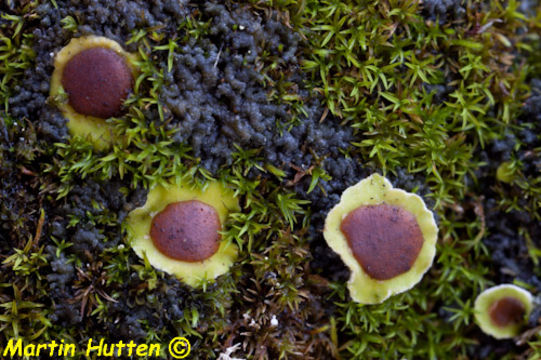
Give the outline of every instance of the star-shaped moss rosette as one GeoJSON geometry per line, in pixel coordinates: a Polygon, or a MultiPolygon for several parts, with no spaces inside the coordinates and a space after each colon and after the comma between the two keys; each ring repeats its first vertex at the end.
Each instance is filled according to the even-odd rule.
{"type": "Polygon", "coordinates": [[[526,322],[533,308],[532,301],[532,295],[527,290],[512,284],[503,284],[486,289],[477,298],[474,305],[475,313],[475,319],[480,328],[487,334],[492,336],[497,339],[504,339],[511,338],[518,335],[522,327],[526,322]]]}
{"type": "Polygon", "coordinates": [[[379,304],[392,295],[406,291],[420,281],[424,274],[431,266],[434,258],[438,229],[433,215],[419,196],[400,189],[395,189],[387,179],[376,173],[343,191],[340,201],[327,215],[324,231],[324,237],[331,248],[338,253],[351,272],[348,286],[352,300],[365,304],[379,304]]]}
{"type": "Polygon", "coordinates": [[[212,182],[202,190],[184,184],[180,185],[157,186],[149,191],[146,203],[129,214],[126,220],[128,238],[133,249],[139,257],[148,259],[149,263],[156,268],[175,275],[182,281],[192,286],[199,286],[206,280],[211,280],[227,272],[237,256],[238,248],[233,244],[222,240],[220,233],[229,213],[239,210],[238,199],[233,196],[233,192],[217,182],[212,182]]]}
{"type": "Polygon", "coordinates": [[[105,120],[122,114],[122,105],[132,91],[136,70],[132,65],[135,55],[128,53],[116,42],[105,37],[91,35],[73,39],[55,55],[54,64],[55,68],[51,78],[50,96],[68,120],[68,127],[72,135],[84,137],[90,140],[98,150],[104,149],[110,146],[113,141],[112,136],[112,130],[105,120]]]}

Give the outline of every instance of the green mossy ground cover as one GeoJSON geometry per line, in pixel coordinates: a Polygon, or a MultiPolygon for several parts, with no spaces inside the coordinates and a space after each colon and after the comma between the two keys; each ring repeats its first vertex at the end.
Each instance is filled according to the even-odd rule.
{"type": "MultiPolygon", "coordinates": [[[[300,70],[284,68],[277,53],[265,53],[259,58],[271,100],[290,105],[291,122],[279,125],[283,132],[299,124],[305,100],[299,93],[299,87],[321,94],[326,109],[321,121],[339,121],[341,126],[354,128],[355,139],[342,155],[358,158],[365,168],[395,177],[408,172],[425,180],[440,229],[435,264],[419,285],[378,305],[360,306],[349,299],[345,282],[333,280],[309,265],[313,258],[310,245],[311,202],[298,195],[290,184],[306,184],[304,191],[313,192],[331,178],[317,160],[294,178],[260,156],[261,149],[236,148],[232,164],[213,174],[206,170],[189,146],[172,141],[174,132],[145,121],[145,112],[153,108],[164,122],[169,117],[159,97],[179,46],[209,33],[209,22],[193,11],[172,39],[157,28],[138,29],[128,42],[138,47],[140,70],[127,114],[111,122],[119,136],[126,134],[127,141],[101,153],[82,140],[51,144],[38,137],[31,119],[16,119],[10,114],[9,99],[15,93],[25,70],[32,68],[35,55],[32,50],[37,1],[22,2],[15,14],[2,10],[0,29],[0,236],[0,348],[16,335],[30,342],[58,339],[82,344],[90,337],[108,336],[105,324],[114,323],[114,307],[130,300],[150,312],[164,312],[165,295],[171,287],[181,293],[182,316],[158,327],[149,319],[141,320],[145,342],[167,343],[175,336],[184,335],[193,343],[190,358],[213,358],[236,344],[241,344],[232,356],[243,358],[473,359],[482,357],[498,359],[541,359],[541,327],[535,318],[520,339],[498,342],[482,334],[473,322],[473,302],[482,289],[501,282],[507,274],[497,267],[484,240],[498,229],[486,220],[484,205],[490,196],[502,217],[515,211],[528,214],[533,224],[541,222],[541,169],[525,170],[524,152],[539,165],[541,147],[530,148],[519,140],[510,145],[506,182],[496,180],[500,159],[490,156],[491,145],[511,134],[539,130],[541,125],[522,119],[525,104],[532,95],[531,79],[541,77],[541,7],[531,15],[524,15],[515,1],[466,2],[464,16],[441,23],[424,19],[422,3],[414,1],[251,1],[247,10],[265,15],[272,9],[279,11],[281,21],[302,37],[302,71],[307,74],[305,83],[295,84],[282,74],[300,70]],[[240,247],[239,258],[229,274],[195,291],[137,258],[127,246],[104,247],[100,254],[64,253],[75,245],[67,238],[52,236],[55,208],[75,208],[80,201],[81,184],[116,183],[126,199],[154,185],[175,180],[201,186],[213,178],[226,183],[241,198],[241,211],[232,214],[222,237],[240,247]],[[78,270],[72,284],[84,326],[63,326],[56,320],[48,275],[58,259],[65,257],[78,270]],[[167,59],[167,68],[158,68],[156,58],[167,59]]],[[[98,231],[106,245],[124,232],[118,215],[96,199],[88,211],[68,214],[68,230],[82,223],[98,231]]],[[[539,283],[516,282],[539,295],[541,244],[537,227],[524,225],[512,237],[529,250],[525,262],[533,265],[530,276],[539,283]]],[[[76,33],[79,25],[75,17],[64,18],[65,30],[76,33]]]]}

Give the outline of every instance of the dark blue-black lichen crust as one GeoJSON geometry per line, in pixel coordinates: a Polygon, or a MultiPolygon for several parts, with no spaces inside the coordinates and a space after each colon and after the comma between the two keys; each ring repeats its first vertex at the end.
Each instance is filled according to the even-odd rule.
{"type": "MultiPolygon", "coordinates": [[[[64,326],[80,324],[87,314],[81,307],[81,299],[75,301],[77,288],[87,280],[94,287],[106,285],[97,280],[102,274],[93,268],[95,263],[100,263],[98,271],[104,271],[103,267],[107,249],[117,248],[123,242],[120,224],[128,212],[144,202],[145,193],[141,191],[130,192],[127,196],[120,190],[125,186],[121,182],[113,181],[102,185],[91,180],[82,182],[72,190],[69,196],[58,203],[54,208],[48,209],[49,223],[47,236],[53,241],[45,248],[50,260],[51,271],[46,277],[49,284],[51,299],[54,305],[51,320],[64,326]],[[78,272],[91,274],[91,279],[84,279],[78,278],[78,272]],[[55,242],[63,242],[72,244],[66,248],[59,247],[55,242]],[[78,262],[72,261],[78,258],[78,262]]],[[[92,291],[96,291],[100,288],[93,288],[92,291]]]]}
{"type": "Polygon", "coordinates": [[[43,150],[37,145],[37,138],[34,127],[28,120],[18,121],[0,114],[0,242],[0,253],[5,254],[10,253],[13,247],[23,247],[27,240],[33,236],[29,228],[33,228],[34,224],[38,222],[40,205],[42,198],[39,193],[40,181],[38,177],[39,167],[35,167],[35,161],[42,159],[43,150]]]}
{"type": "MultiPolygon", "coordinates": [[[[153,58],[158,70],[164,70],[164,85],[160,88],[159,97],[166,115],[165,128],[177,130],[172,140],[190,145],[195,156],[201,158],[201,165],[214,174],[221,165],[230,163],[235,144],[248,148],[262,148],[264,159],[280,168],[292,164],[303,167],[312,163],[311,149],[320,156],[337,155],[337,148],[348,148],[352,130],[342,128],[330,120],[320,123],[322,108],[314,98],[318,96],[304,91],[302,98],[313,103],[308,112],[290,132],[282,130],[279,125],[289,123],[292,111],[287,105],[270,101],[268,94],[271,90],[260,70],[263,65],[260,60],[263,53],[280,54],[278,67],[302,87],[303,78],[299,75],[300,65],[296,55],[300,36],[277,20],[275,16],[265,17],[249,11],[243,6],[236,5],[230,10],[220,3],[206,2],[196,6],[172,1],[153,5],[147,2],[58,1],[58,10],[48,1],[37,8],[41,24],[32,32],[35,38],[36,66],[26,71],[21,85],[15,89],[15,95],[9,99],[12,116],[35,119],[44,138],[54,141],[67,141],[65,120],[48,97],[50,77],[52,73],[54,55],[73,37],[88,35],[106,36],[120,43],[129,51],[137,51],[134,44],[126,44],[135,29],[156,27],[169,36],[175,36],[176,30],[189,14],[197,10],[201,20],[210,22],[208,34],[199,38],[187,38],[173,56],[173,66],[170,72],[167,68],[167,54],[158,54],[153,58]],[[66,16],[75,16],[78,25],[76,34],[64,28],[62,21],[66,16]]],[[[162,125],[157,111],[146,111],[145,116],[147,121],[162,125]]]]}

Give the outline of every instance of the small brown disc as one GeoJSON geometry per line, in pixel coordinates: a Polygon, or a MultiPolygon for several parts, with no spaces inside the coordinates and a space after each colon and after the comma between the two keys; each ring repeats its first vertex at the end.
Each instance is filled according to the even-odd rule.
{"type": "Polygon", "coordinates": [[[519,323],[522,319],[525,313],[525,307],[523,303],[519,300],[513,297],[504,297],[497,300],[492,303],[489,308],[489,315],[491,320],[496,326],[503,327],[507,326],[511,324],[519,323]]]}
{"type": "Polygon", "coordinates": [[[221,235],[218,233],[221,229],[221,223],[218,215],[215,209],[211,206],[196,200],[191,200],[172,203],[168,205],[152,219],[150,235],[154,244],[159,251],[168,257],[187,262],[195,262],[204,260],[210,257],[218,251],[221,235]]]}
{"type": "Polygon", "coordinates": [[[100,47],[95,47],[79,52],[69,60],[64,68],[62,76],[62,85],[69,97],[69,103],[78,113],[105,119],[122,114],[122,104],[132,90],[133,82],[132,73],[124,58],[111,49],[100,47]]]}
{"type": "Polygon", "coordinates": [[[341,229],[346,238],[355,258],[368,276],[377,280],[387,280],[407,272],[413,265],[423,245],[423,235],[414,215],[400,207],[384,204],[372,205],[361,206],[352,211],[342,220],[341,229]]]}

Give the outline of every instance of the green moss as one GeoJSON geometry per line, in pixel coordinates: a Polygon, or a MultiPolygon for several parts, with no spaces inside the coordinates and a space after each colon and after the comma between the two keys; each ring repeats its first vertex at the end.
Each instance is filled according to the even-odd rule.
{"type": "MultiPolygon", "coordinates": [[[[472,201],[467,197],[466,178],[475,180],[475,170],[485,165],[476,159],[476,153],[489,142],[500,137],[519,115],[521,103],[528,95],[527,76],[539,76],[539,71],[523,65],[509,66],[515,61],[509,50],[515,49],[533,57],[540,52],[530,48],[537,43],[535,34],[540,19],[526,21],[524,16],[517,11],[518,3],[512,2],[505,5],[495,0],[486,7],[470,4],[466,16],[452,24],[440,25],[421,19],[417,2],[399,2],[305,1],[301,3],[267,1],[274,6],[280,7],[305,36],[309,44],[304,68],[312,74],[312,88],[325,96],[329,111],[357,130],[356,153],[368,163],[392,174],[398,166],[407,168],[409,172],[425,174],[438,210],[442,233],[436,266],[431,273],[431,283],[418,291],[414,296],[404,295],[405,301],[443,302],[451,314],[448,322],[442,322],[429,315],[425,318],[408,305],[395,315],[388,313],[398,303],[387,301],[380,317],[377,307],[368,309],[370,313],[351,321],[357,308],[351,303],[342,304],[348,311],[338,309],[338,324],[350,324],[344,332],[345,357],[392,357],[396,355],[447,358],[447,350],[464,354],[473,341],[464,336],[472,320],[472,294],[487,284],[489,257],[481,240],[486,233],[483,213],[478,201],[474,200],[475,217],[465,217],[461,205],[472,201]],[[427,91],[426,85],[447,85],[453,88],[445,102],[437,102],[434,92],[427,91]],[[416,342],[420,333],[429,335],[429,341],[422,344],[416,342]],[[477,32],[471,24],[486,25],[483,32],[477,32]],[[524,28],[531,32],[524,37],[518,35],[524,28]],[[445,82],[450,74],[455,74],[452,82],[445,82]],[[404,319],[406,325],[395,325],[404,319]],[[380,325],[386,320],[387,327],[380,325]]],[[[517,190],[512,196],[502,192],[502,208],[518,207],[518,197],[526,191],[529,207],[520,209],[535,215],[538,202],[539,178],[521,178],[519,171],[517,190]]],[[[531,247],[532,258],[538,259],[538,250],[531,247]]]]}
{"type": "Polygon", "coordinates": [[[511,183],[513,180],[514,176],[514,172],[513,163],[508,161],[508,162],[501,163],[497,170],[496,176],[499,181],[507,183],[511,183]]]}
{"type": "Polygon", "coordinates": [[[306,1],[297,7],[287,2],[271,3],[285,8],[308,40],[308,53],[304,65],[305,70],[312,74],[313,88],[324,95],[329,110],[357,130],[362,139],[353,143],[363,158],[386,171],[393,171],[399,164],[412,172],[425,173],[438,205],[449,204],[464,193],[463,180],[477,165],[474,156],[475,149],[498,135],[517,114],[521,103],[512,99],[524,99],[529,91],[523,79],[529,69],[522,67],[510,70],[508,64],[514,57],[507,55],[509,46],[521,49],[527,46],[518,38],[506,39],[526,24],[521,14],[516,11],[516,2],[505,7],[495,0],[488,9],[480,8],[485,25],[506,18],[505,26],[490,26],[481,34],[472,30],[473,12],[453,26],[436,24],[422,19],[418,2],[399,1],[388,4],[366,1],[361,4],[349,1],[306,1]],[[426,85],[446,85],[454,88],[446,102],[435,104],[434,93],[427,92],[426,85]],[[445,82],[449,73],[457,73],[456,80],[445,82]]]}
{"type": "Polygon", "coordinates": [[[342,193],[340,200],[329,212],[325,221],[324,236],[327,243],[341,258],[351,271],[348,287],[352,299],[362,304],[377,304],[382,302],[392,295],[406,291],[410,289],[421,280],[424,274],[432,265],[435,253],[438,229],[433,216],[419,196],[400,189],[393,188],[392,184],[385,178],[376,173],[369,176],[355,185],[348,188],[342,193]],[[414,217],[416,223],[419,227],[422,238],[422,245],[408,270],[390,278],[382,279],[373,279],[352,251],[351,244],[341,229],[342,220],[350,213],[363,206],[376,206],[381,204],[390,205],[405,210],[414,217]]]}
{"type": "Polygon", "coordinates": [[[32,66],[32,62],[35,57],[35,54],[31,46],[34,35],[22,31],[26,21],[29,21],[37,16],[31,12],[36,4],[29,3],[24,11],[26,12],[26,16],[17,16],[2,12],[0,24],[0,103],[3,107],[2,112],[8,113],[9,107],[8,99],[14,94],[13,88],[19,83],[19,78],[22,74],[24,70],[32,66]]]}

